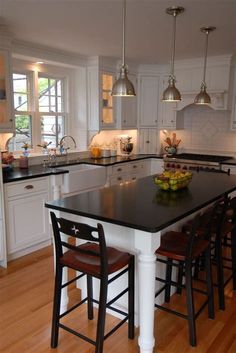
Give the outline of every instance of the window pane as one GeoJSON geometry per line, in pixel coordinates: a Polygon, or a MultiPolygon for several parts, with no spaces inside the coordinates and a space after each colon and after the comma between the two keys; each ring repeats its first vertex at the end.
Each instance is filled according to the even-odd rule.
{"type": "Polygon", "coordinates": [[[52,142],[51,147],[57,147],[61,138],[65,133],[65,127],[64,129],[65,122],[65,117],[63,116],[41,116],[41,135],[42,141],[51,142],[52,142]]]}
{"type": "Polygon", "coordinates": [[[29,81],[27,75],[19,74],[13,74],[13,86],[14,102],[14,106],[15,110],[22,111],[28,111],[29,109],[29,81]]]}
{"type": "Polygon", "coordinates": [[[61,95],[62,91],[62,80],[60,79],[54,79],[50,78],[40,77],[39,80],[39,111],[42,112],[61,112],[63,107],[63,103],[61,95]]]}
{"type": "Polygon", "coordinates": [[[27,93],[27,77],[26,75],[18,74],[13,74],[13,88],[14,92],[18,92],[27,93]]]}
{"type": "Polygon", "coordinates": [[[32,120],[30,115],[16,115],[15,118],[15,124],[16,134],[10,141],[8,146],[10,151],[22,150],[22,146],[25,142],[32,146],[32,120]]]}
{"type": "Polygon", "coordinates": [[[21,111],[27,111],[28,109],[28,96],[27,94],[23,94],[22,92],[22,94],[14,93],[14,106],[16,110],[21,111]]]}

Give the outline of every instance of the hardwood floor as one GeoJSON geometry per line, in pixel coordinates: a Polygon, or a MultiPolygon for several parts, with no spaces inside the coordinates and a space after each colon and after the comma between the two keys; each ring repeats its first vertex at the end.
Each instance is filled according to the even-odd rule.
{"type": "MultiPolygon", "coordinates": [[[[50,333],[53,287],[53,264],[52,249],[49,247],[11,262],[7,270],[0,268],[0,353],[45,353],[49,352],[60,353],[90,353],[94,352],[93,346],[62,330],[60,332],[59,347],[55,349],[50,349],[50,333]]],[[[226,290],[226,311],[216,310],[216,320],[208,320],[206,310],[197,318],[197,328],[198,346],[194,348],[189,347],[187,324],[185,320],[163,312],[155,312],[155,332],[156,344],[154,353],[236,353],[236,294],[232,290],[232,286],[230,282],[226,290]]],[[[134,341],[127,339],[127,327],[123,326],[105,342],[104,353],[135,353],[139,352],[137,341],[138,335],[138,329],[134,341]]],[[[80,317],[75,311],[68,320],[73,327],[77,327],[90,334],[95,336],[95,323],[87,321],[85,306],[80,311],[80,317]]],[[[73,285],[70,289],[71,304],[80,293],[73,285]]],[[[107,323],[107,329],[118,319],[108,316],[107,323]]],[[[179,303],[181,297],[176,295],[174,299],[179,303]]],[[[185,308],[184,299],[179,306],[183,309],[185,308]]]]}

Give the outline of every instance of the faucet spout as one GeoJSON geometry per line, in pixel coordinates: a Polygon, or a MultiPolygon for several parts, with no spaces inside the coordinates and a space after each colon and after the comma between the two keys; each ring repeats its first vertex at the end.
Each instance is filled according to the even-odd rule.
{"type": "MultiPolygon", "coordinates": [[[[77,147],[75,139],[70,135],[64,135],[61,139],[59,143],[60,148],[64,147],[63,146],[64,141],[66,138],[70,138],[73,142],[74,144],[74,148],[75,148],[77,147]]],[[[69,147],[65,149],[66,151],[70,148],[69,147]]]]}

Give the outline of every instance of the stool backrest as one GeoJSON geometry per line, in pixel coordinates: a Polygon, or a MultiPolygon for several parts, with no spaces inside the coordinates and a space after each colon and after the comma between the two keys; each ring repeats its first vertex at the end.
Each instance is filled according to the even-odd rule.
{"type": "Polygon", "coordinates": [[[107,272],[108,265],[107,258],[107,250],[104,232],[103,226],[98,223],[96,228],[89,225],[82,223],[76,222],[62,218],[57,218],[54,212],[50,212],[52,222],[53,232],[55,244],[56,260],[59,260],[63,255],[63,247],[69,250],[73,250],[79,253],[95,256],[100,258],[101,272],[104,276],[107,272]],[[95,250],[91,250],[71,244],[68,239],[62,237],[63,234],[73,238],[84,240],[87,242],[98,243],[99,247],[99,251],[95,250]]]}

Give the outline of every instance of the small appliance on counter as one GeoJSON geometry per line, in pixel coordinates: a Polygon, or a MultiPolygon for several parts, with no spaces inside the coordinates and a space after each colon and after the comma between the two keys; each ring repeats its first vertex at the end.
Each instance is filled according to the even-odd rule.
{"type": "Polygon", "coordinates": [[[133,143],[131,141],[132,137],[126,136],[125,137],[121,137],[120,140],[120,151],[121,155],[125,155],[126,156],[130,154],[133,150],[133,143]]]}

